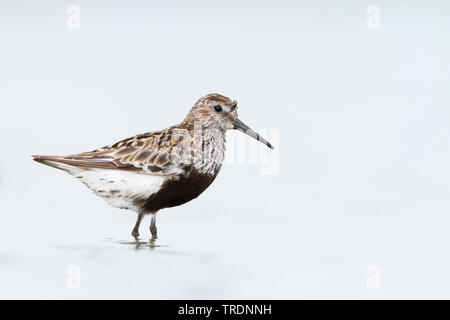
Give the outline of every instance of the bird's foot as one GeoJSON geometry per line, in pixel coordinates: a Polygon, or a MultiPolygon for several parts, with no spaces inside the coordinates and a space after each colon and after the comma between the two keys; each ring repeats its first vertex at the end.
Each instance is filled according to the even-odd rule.
{"type": "Polygon", "coordinates": [[[131,233],[133,237],[137,239],[139,236],[140,235],[138,230],[135,230],[133,229],[132,233],[131,233]]]}
{"type": "Polygon", "coordinates": [[[152,238],[156,238],[157,236],[156,218],[156,217],[155,213],[154,215],[153,213],[151,222],[150,226],[150,230],[152,237],[152,238]]]}
{"type": "Polygon", "coordinates": [[[154,237],[156,240],[157,236],[157,228],[155,227],[152,228],[151,226],[150,231],[153,239],[154,237]]]}

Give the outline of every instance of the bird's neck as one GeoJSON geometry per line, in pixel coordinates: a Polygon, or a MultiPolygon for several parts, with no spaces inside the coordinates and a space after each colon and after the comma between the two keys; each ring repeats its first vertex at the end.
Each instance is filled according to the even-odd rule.
{"type": "Polygon", "coordinates": [[[223,162],[225,154],[226,134],[224,130],[213,128],[203,128],[200,130],[198,128],[192,132],[194,143],[195,157],[194,166],[197,171],[202,174],[215,175],[219,172],[223,162]]]}

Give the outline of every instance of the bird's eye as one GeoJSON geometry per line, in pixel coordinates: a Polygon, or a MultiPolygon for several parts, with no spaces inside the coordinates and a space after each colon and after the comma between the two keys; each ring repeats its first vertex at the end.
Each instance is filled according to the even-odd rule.
{"type": "Polygon", "coordinates": [[[220,105],[216,105],[214,108],[215,111],[217,112],[221,112],[223,110],[221,106],[220,105]]]}

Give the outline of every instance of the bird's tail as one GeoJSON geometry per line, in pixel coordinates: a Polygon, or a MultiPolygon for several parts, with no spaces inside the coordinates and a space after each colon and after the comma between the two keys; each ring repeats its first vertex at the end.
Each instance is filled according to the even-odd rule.
{"type": "Polygon", "coordinates": [[[71,174],[72,174],[76,171],[80,169],[72,165],[65,163],[64,157],[58,156],[52,156],[36,155],[32,155],[33,160],[40,163],[65,171],[71,174]]]}

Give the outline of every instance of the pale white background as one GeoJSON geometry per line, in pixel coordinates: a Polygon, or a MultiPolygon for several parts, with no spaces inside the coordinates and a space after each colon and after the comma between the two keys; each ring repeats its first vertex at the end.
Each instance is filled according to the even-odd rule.
{"type": "MultiPolygon", "coordinates": [[[[0,103],[1,110],[0,209],[0,298],[449,298],[450,193],[450,40],[450,2],[444,1],[163,1],[2,1],[0,13],[0,103]],[[179,122],[196,99],[209,92],[219,92],[238,100],[240,118],[252,127],[278,130],[280,136],[274,142],[280,169],[273,175],[261,175],[262,164],[226,165],[213,185],[198,199],[183,206],[160,212],[158,247],[137,249],[127,243],[136,216],[110,207],[66,173],[32,162],[30,154],[67,154],[91,150],[135,134],[158,129],[179,122]],[[81,8],[81,29],[68,31],[66,8],[74,3],[81,8]],[[368,30],[366,8],[374,3],[381,8],[381,30],[368,30]],[[81,270],[80,289],[67,289],[67,268],[74,265],[81,270]],[[380,273],[366,272],[372,264],[380,273]]],[[[149,234],[145,220],[141,232],[146,239],[149,234]]],[[[247,148],[258,143],[245,139],[247,148]]]]}

